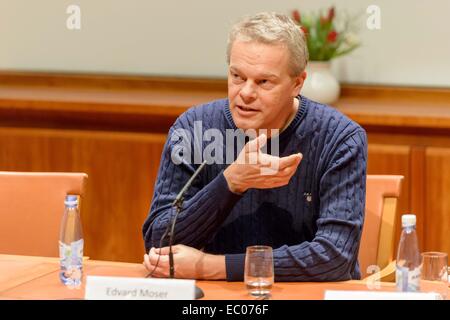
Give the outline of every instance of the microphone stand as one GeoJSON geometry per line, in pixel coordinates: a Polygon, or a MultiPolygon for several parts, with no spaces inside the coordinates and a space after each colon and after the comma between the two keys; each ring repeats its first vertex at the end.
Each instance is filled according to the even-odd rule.
{"type": "Polygon", "coordinates": [[[169,234],[169,252],[170,278],[174,278],[174,264],[172,248],[173,242],[173,238],[174,230],[177,218],[182,209],[184,198],[182,195],[179,200],[175,199],[174,203],[171,205],[176,208],[176,212],[171,224],[171,228],[169,234]]]}
{"type": "MultiPolygon", "coordinates": [[[[184,200],[184,195],[196,177],[207,163],[205,159],[202,163],[187,182],[182,189],[178,194],[174,201],[173,200],[172,206],[176,208],[175,215],[171,223],[171,226],[169,236],[169,272],[170,278],[174,278],[175,274],[174,269],[174,264],[172,248],[174,236],[175,226],[177,218],[182,209],[182,207],[184,200]]],[[[198,299],[204,296],[203,291],[199,287],[195,286],[195,298],[198,299]]]]}

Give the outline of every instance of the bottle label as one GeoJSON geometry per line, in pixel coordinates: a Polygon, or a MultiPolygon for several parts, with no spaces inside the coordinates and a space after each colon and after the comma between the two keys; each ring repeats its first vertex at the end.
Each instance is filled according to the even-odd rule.
{"type": "Polygon", "coordinates": [[[402,267],[398,266],[396,268],[396,283],[398,291],[411,292],[416,292],[420,290],[420,280],[421,268],[417,266],[414,270],[410,270],[406,267],[402,267]]]}
{"type": "Polygon", "coordinates": [[[62,282],[67,285],[74,286],[78,286],[81,284],[82,270],[83,248],[84,244],[84,239],[79,240],[75,241],[70,244],[66,244],[60,241],[59,242],[59,250],[60,258],[61,272],[60,277],[62,282]]]}

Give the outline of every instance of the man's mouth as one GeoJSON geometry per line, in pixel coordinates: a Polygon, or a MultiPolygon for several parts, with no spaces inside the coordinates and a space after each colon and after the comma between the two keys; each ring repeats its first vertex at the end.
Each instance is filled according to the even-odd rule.
{"type": "Polygon", "coordinates": [[[259,111],[259,110],[246,106],[240,105],[236,105],[236,108],[243,113],[254,113],[259,111]]]}

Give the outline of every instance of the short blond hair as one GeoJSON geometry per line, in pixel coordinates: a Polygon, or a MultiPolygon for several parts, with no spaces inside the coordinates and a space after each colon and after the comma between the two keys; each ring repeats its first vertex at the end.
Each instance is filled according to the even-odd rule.
{"type": "Polygon", "coordinates": [[[229,33],[227,48],[227,63],[230,63],[231,48],[235,40],[246,41],[255,41],[260,43],[272,45],[285,44],[290,54],[290,74],[295,77],[305,70],[308,60],[308,52],[305,35],[301,29],[291,18],[286,15],[273,12],[263,12],[252,16],[246,16],[233,25],[229,33]]]}

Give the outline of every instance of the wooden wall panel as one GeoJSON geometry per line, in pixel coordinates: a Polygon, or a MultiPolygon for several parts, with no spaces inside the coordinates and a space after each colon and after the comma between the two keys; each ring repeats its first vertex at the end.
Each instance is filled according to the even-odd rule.
{"type": "Polygon", "coordinates": [[[413,146],[411,149],[410,188],[410,208],[409,212],[403,212],[406,213],[411,213],[415,214],[417,219],[416,226],[419,242],[419,248],[423,251],[425,247],[427,230],[426,225],[426,218],[427,212],[425,206],[425,190],[426,180],[425,167],[426,155],[425,157],[426,148],[422,146],[413,146]]]}
{"type": "Polygon", "coordinates": [[[52,171],[85,172],[89,175],[86,194],[83,200],[81,211],[85,240],[85,254],[94,259],[137,262],[141,262],[144,252],[141,228],[148,211],[153,191],[153,187],[159,165],[159,161],[166,135],[152,134],[137,134],[94,131],[90,132],[61,130],[2,128],[0,132],[0,170],[23,171],[52,171]]]}
{"type": "Polygon", "coordinates": [[[424,249],[427,251],[441,251],[450,253],[450,198],[449,194],[450,188],[450,148],[437,148],[431,147],[426,149],[426,181],[424,198],[425,198],[426,221],[425,221],[427,233],[426,234],[426,240],[424,249]]]}

